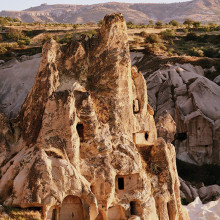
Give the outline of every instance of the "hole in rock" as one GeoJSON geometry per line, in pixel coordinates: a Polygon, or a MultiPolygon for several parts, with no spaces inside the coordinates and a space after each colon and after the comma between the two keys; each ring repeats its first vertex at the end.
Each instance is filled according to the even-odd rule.
{"type": "Polygon", "coordinates": [[[131,201],[130,204],[130,211],[131,215],[141,216],[142,214],[142,207],[139,201],[131,201]]]}
{"type": "Polygon", "coordinates": [[[84,140],[84,125],[82,124],[77,124],[76,128],[81,142],[85,141],[84,140]]]}
{"type": "Polygon", "coordinates": [[[119,190],[123,190],[124,188],[124,178],[118,178],[118,188],[119,190]]]}
{"type": "Polygon", "coordinates": [[[53,209],[52,214],[52,220],[57,220],[57,210],[55,209],[53,209]]]}
{"type": "Polygon", "coordinates": [[[145,139],[148,140],[149,134],[147,133],[145,133],[145,139]]]}
{"type": "Polygon", "coordinates": [[[176,138],[174,139],[181,141],[183,141],[187,139],[187,133],[185,132],[183,133],[178,133],[176,134],[176,138]]]}

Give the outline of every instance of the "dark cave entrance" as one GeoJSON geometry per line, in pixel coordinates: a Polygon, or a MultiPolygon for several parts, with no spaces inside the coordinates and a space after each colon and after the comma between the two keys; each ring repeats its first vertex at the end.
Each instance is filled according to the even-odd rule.
{"type": "Polygon", "coordinates": [[[80,123],[78,124],[77,124],[76,128],[81,142],[85,141],[84,140],[84,125],[80,123]]]}
{"type": "Polygon", "coordinates": [[[118,179],[118,189],[120,190],[124,190],[124,179],[125,178],[121,177],[119,178],[118,179]]]}

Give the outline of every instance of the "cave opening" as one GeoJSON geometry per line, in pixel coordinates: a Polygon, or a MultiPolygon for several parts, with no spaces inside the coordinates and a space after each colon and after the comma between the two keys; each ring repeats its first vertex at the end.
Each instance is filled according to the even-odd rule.
{"type": "Polygon", "coordinates": [[[145,136],[145,140],[147,141],[149,137],[149,135],[146,131],[145,136]]]}
{"type": "Polygon", "coordinates": [[[123,190],[124,188],[124,179],[125,178],[122,177],[118,178],[118,188],[119,190],[123,190]]]}
{"type": "Polygon", "coordinates": [[[132,215],[141,216],[143,212],[142,206],[141,205],[139,201],[131,201],[130,204],[130,214],[132,215]]]}
{"type": "Polygon", "coordinates": [[[57,209],[53,209],[52,212],[52,220],[57,220],[57,209]]]}
{"type": "Polygon", "coordinates": [[[85,141],[84,140],[84,125],[80,123],[78,123],[76,127],[77,131],[78,134],[81,142],[85,141]]]}
{"type": "Polygon", "coordinates": [[[175,139],[181,141],[183,141],[187,139],[187,133],[185,132],[181,133],[177,133],[175,136],[175,139]]]}

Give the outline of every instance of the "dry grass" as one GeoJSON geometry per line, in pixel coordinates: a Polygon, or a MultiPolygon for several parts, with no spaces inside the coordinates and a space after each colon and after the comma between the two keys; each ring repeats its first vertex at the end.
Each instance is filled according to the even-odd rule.
{"type": "Polygon", "coordinates": [[[41,213],[39,211],[35,211],[26,209],[15,208],[11,208],[7,207],[6,210],[7,215],[0,214],[0,220],[41,220],[41,213]]]}

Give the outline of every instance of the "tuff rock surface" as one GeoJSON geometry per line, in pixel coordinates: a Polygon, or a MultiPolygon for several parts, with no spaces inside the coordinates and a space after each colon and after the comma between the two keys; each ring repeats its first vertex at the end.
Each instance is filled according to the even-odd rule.
{"type": "Polygon", "coordinates": [[[205,204],[211,201],[215,201],[220,199],[220,186],[218,185],[204,186],[204,184],[201,184],[197,186],[194,185],[194,186],[190,183],[186,181],[185,181],[179,177],[180,181],[181,198],[185,199],[188,202],[193,202],[198,196],[204,205],[205,204]]]}
{"type": "MultiPolygon", "coordinates": [[[[167,111],[171,115],[175,122],[177,131],[175,137],[174,143],[177,151],[177,158],[181,160],[199,165],[206,164],[220,164],[220,86],[204,77],[204,70],[199,66],[195,66],[185,63],[187,64],[178,64],[167,66],[151,74],[147,79],[149,101],[155,112],[155,116],[156,120],[167,111]]],[[[173,133],[173,130],[171,132],[167,131],[172,137],[173,133]]]]}
{"type": "Polygon", "coordinates": [[[42,55],[38,54],[33,56],[27,57],[29,56],[22,56],[20,61],[14,59],[7,62],[0,66],[0,79],[1,77],[0,84],[0,112],[4,113],[7,117],[12,118],[16,117],[18,114],[22,105],[25,100],[25,98],[32,87],[33,86],[35,77],[41,61],[41,56],[42,55]]]}
{"type": "Polygon", "coordinates": [[[121,14],[114,14],[105,17],[100,33],[89,40],[83,40],[79,42],[72,42],[64,47],[51,40],[44,45],[41,63],[33,86],[21,108],[18,118],[13,120],[1,115],[0,122],[0,169],[1,173],[0,186],[0,202],[6,206],[33,207],[41,207],[44,219],[99,219],[150,219],[178,219],[187,220],[188,216],[182,206],[180,200],[179,181],[176,169],[174,145],[167,143],[161,138],[157,139],[157,132],[153,116],[154,112],[148,103],[146,83],[141,73],[131,65],[125,21],[121,14]]]}

